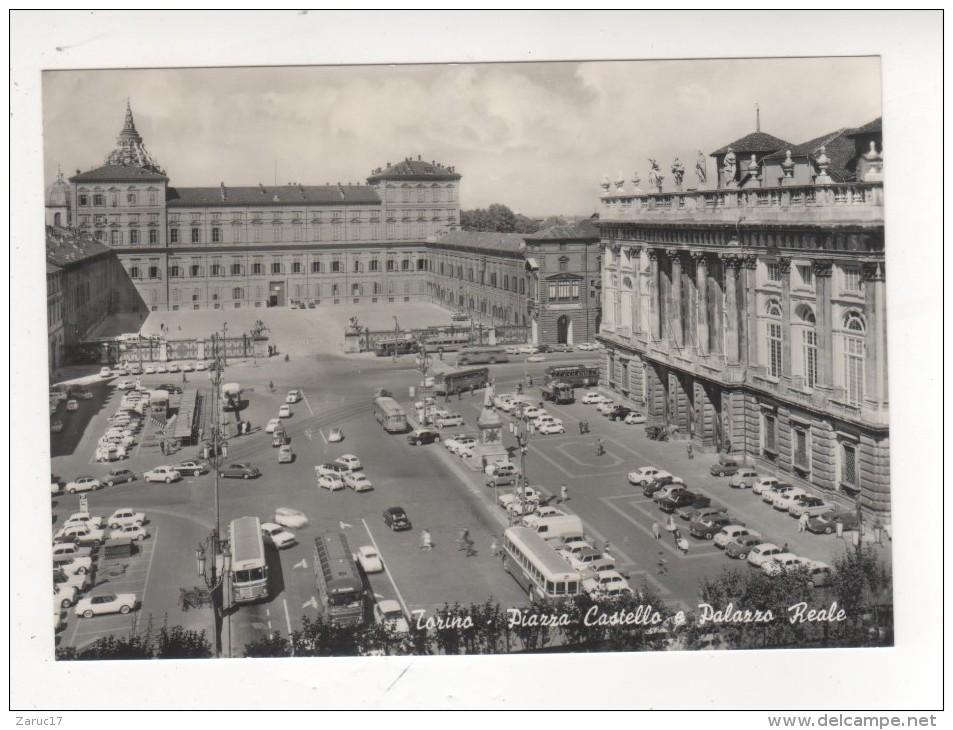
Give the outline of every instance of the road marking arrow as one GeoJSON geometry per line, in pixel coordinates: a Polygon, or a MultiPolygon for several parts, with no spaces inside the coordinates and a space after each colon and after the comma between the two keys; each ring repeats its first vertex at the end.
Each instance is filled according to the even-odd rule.
{"type": "Polygon", "coordinates": [[[316,597],[312,596],[310,600],[302,605],[302,609],[309,607],[309,606],[317,610],[318,606],[317,602],[316,597]]]}
{"type": "Polygon", "coordinates": [[[302,559],[297,563],[292,566],[292,569],[299,569],[297,568],[307,569],[307,561],[306,559],[302,559]]]}

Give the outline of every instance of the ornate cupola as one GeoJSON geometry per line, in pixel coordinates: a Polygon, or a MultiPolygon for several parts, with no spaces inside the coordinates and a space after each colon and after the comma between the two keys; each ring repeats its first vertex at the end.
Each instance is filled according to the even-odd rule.
{"type": "Polygon", "coordinates": [[[132,166],[146,169],[164,175],[164,171],[146,149],[141,136],[136,129],[130,104],[127,99],[127,106],[123,128],[117,138],[117,147],[107,155],[105,164],[117,166],[132,166]]]}

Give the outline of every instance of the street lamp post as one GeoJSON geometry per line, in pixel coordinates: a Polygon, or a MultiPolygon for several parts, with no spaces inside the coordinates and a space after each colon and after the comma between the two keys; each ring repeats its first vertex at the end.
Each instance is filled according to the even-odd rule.
{"type": "Polygon", "coordinates": [[[526,468],[526,459],[528,450],[529,434],[528,426],[526,421],[522,419],[517,425],[516,436],[518,446],[520,450],[520,511],[522,512],[526,503],[526,489],[528,486],[528,480],[526,468]]]}

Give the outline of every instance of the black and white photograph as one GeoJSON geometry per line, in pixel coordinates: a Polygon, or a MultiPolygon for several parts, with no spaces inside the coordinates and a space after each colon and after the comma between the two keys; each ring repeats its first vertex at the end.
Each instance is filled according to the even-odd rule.
{"type": "MultiPolygon", "coordinates": [[[[30,152],[13,159],[32,168],[11,243],[11,390],[33,415],[26,435],[11,429],[11,466],[25,443],[31,526],[10,524],[29,546],[31,589],[15,611],[31,614],[30,652],[55,676],[157,676],[196,671],[207,687],[143,704],[94,691],[88,709],[307,709],[356,707],[718,709],[805,712],[877,701],[871,686],[840,697],[828,685],[868,661],[890,670],[920,630],[939,638],[939,605],[896,607],[900,587],[941,576],[942,482],[937,421],[917,404],[942,387],[922,385],[938,364],[939,273],[909,278],[940,258],[937,189],[911,220],[911,187],[933,188],[941,139],[934,119],[919,140],[899,94],[892,45],[842,50],[823,36],[865,26],[863,13],[760,13],[756,18],[779,36],[775,51],[743,13],[714,13],[707,31],[685,14],[621,13],[625,23],[686,23],[691,54],[675,32],[666,51],[626,43],[529,55],[516,48],[429,58],[407,50],[366,56],[309,48],[308,40],[358,32],[394,42],[371,14],[292,12],[106,12],[104,29],[74,13],[20,13],[25,27],[52,22],[20,83],[31,87],[30,152]],[[219,20],[222,34],[272,45],[270,61],[240,47],[202,58],[174,45],[163,59],[150,38],[140,59],[117,34],[156,24],[157,37],[219,20]],[[218,670],[248,693],[276,672],[323,688],[324,700],[225,697],[218,670]],[[602,701],[597,676],[606,672],[615,688],[646,674],[665,691],[602,701]],[[794,52],[784,24],[817,29],[821,45],[794,52]],[[470,666],[484,686],[454,700],[441,675],[465,684],[470,666]],[[30,309],[28,359],[18,361],[19,310],[30,309]],[[706,687],[706,667],[719,666],[719,691],[706,687]],[[17,370],[29,375],[29,393],[17,393],[17,370]],[[52,550],[52,586],[39,556],[52,550]],[[404,671],[417,694],[400,698],[404,671]]],[[[492,29],[495,13],[420,13],[419,35],[409,36],[410,14],[389,15],[409,43],[420,44],[463,16],[492,29]]],[[[571,39],[574,20],[613,25],[606,13],[527,12],[511,19],[571,39]]],[[[870,17],[877,40],[890,38],[892,20],[929,40],[920,53],[936,62],[928,12],[870,17]]],[[[889,692],[894,709],[926,710],[937,697],[923,685],[908,708],[900,685],[889,692]]],[[[23,709],[56,707],[57,695],[23,688],[23,709]]],[[[926,82],[909,93],[940,93],[926,82]]]]}

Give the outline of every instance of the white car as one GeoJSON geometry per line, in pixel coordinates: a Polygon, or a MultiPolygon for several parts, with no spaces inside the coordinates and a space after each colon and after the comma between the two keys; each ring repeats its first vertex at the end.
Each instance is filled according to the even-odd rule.
{"type": "MultiPolygon", "coordinates": [[[[662,500],[670,497],[679,492],[687,491],[687,487],[680,477],[672,476],[672,482],[663,487],[652,494],[652,499],[656,504],[660,504],[662,500]]],[[[665,476],[670,476],[666,471],[665,476]]]]}
{"type": "Polygon", "coordinates": [[[112,593],[106,593],[86,597],[77,602],[75,610],[76,615],[87,618],[102,614],[115,613],[127,614],[136,608],[137,602],[136,594],[130,593],[116,594],[112,593]]]}
{"type": "Polygon", "coordinates": [[[774,477],[761,477],[754,482],[752,486],[752,492],[757,495],[762,495],[766,490],[770,489],[780,483],[778,479],[774,477]]]}
{"type": "Polygon", "coordinates": [[[768,575],[775,576],[807,565],[806,559],[797,556],[789,552],[783,552],[773,556],[761,566],[763,572],[768,575]]]}
{"type": "Polygon", "coordinates": [[[582,584],[583,590],[592,595],[598,596],[609,595],[619,595],[622,593],[632,593],[632,590],[625,578],[616,570],[606,570],[594,574],[593,577],[584,579],[582,584]]]}
{"type": "Polygon", "coordinates": [[[546,414],[545,410],[536,406],[526,405],[522,410],[522,418],[528,421],[537,419],[541,415],[546,414]]]}
{"type": "Polygon", "coordinates": [[[143,373],[147,375],[156,373],[156,368],[154,365],[150,364],[145,366],[143,373]]]}
{"type": "Polygon", "coordinates": [[[67,483],[64,490],[70,494],[74,494],[78,492],[93,491],[101,488],[100,480],[91,476],[82,476],[72,481],[67,483]]]}
{"type": "Polygon", "coordinates": [[[460,426],[464,426],[464,419],[462,415],[454,413],[444,413],[437,416],[434,420],[434,425],[438,428],[460,426]]]}
{"type": "Polygon", "coordinates": [[[373,491],[373,484],[362,472],[348,472],[343,478],[345,485],[357,492],[373,491]]]}
{"type": "Polygon", "coordinates": [[[92,528],[99,529],[105,526],[102,516],[94,516],[84,513],[74,513],[65,521],[63,526],[66,527],[78,524],[87,525],[92,528]]]}
{"type": "Polygon", "coordinates": [[[538,506],[542,498],[542,494],[535,488],[529,486],[499,495],[497,502],[499,506],[506,508],[511,504],[518,501],[523,497],[527,503],[533,502],[538,506]]]}
{"type": "Polygon", "coordinates": [[[752,547],[748,554],[747,561],[749,565],[759,568],[772,559],[774,555],[780,554],[784,552],[781,547],[773,543],[762,543],[762,544],[752,547]]]}
{"type": "Polygon", "coordinates": [[[459,455],[462,450],[471,449],[476,445],[477,441],[475,437],[463,435],[458,435],[446,440],[445,439],[444,444],[448,449],[452,453],[459,455]]]}
{"type": "Polygon", "coordinates": [[[207,368],[207,363],[204,361],[198,361],[195,365],[195,370],[198,371],[205,371],[207,368]]]}
{"type": "Polygon", "coordinates": [[[113,374],[111,369],[108,367],[102,367],[99,374],[101,378],[105,378],[112,377],[113,374]]]}
{"type": "Polygon", "coordinates": [[[745,489],[753,486],[762,476],[754,470],[749,468],[745,468],[740,470],[728,480],[728,487],[739,489],[745,489]]]}
{"type": "Polygon", "coordinates": [[[343,441],[344,435],[342,429],[334,427],[329,430],[328,441],[330,443],[335,443],[343,441]]]}
{"type": "Polygon", "coordinates": [[[533,345],[526,344],[518,346],[518,350],[519,354],[525,354],[532,355],[538,353],[538,348],[533,345]]]}
{"type": "Polygon", "coordinates": [[[168,372],[168,369],[165,363],[160,363],[155,366],[155,372],[158,373],[164,373],[168,372]]]}
{"type": "Polygon", "coordinates": [[[147,519],[144,512],[137,512],[130,508],[118,508],[106,521],[110,528],[115,529],[129,525],[136,525],[140,526],[146,523],[147,519]]]}
{"type": "Polygon", "coordinates": [[[67,401],[66,408],[67,411],[77,411],[79,407],[78,401],[74,399],[70,399],[67,401]]]}
{"type": "Polygon", "coordinates": [[[534,354],[526,358],[526,362],[533,363],[546,361],[547,358],[541,354],[534,354]]]}
{"type": "Polygon", "coordinates": [[[773,506],[775,498],[797,488],[787,483],[779,483],[765,489],[761,493],[762,502],[773,506]]]}
{"type": "Polygon", "coordinates": [[[623,419],[623,423],[631,425],[637,425],[642,424],[646,422],[646,417],[644,414],[632,411],[623,419]]]}
{"type": "Polygon", "coordinates": [[[375,604],[374,611],[374,615],[375,621],[379,624],[388,626],[395,632],[401,634],[409,633],[410,629],[409,623],[404,615],[399,603],[395,600],[387,599],[375,604]]]}
{"type": "Polygon", "coordinates": [[[344,454],[336,459],[335,462],[342,465],[351,471],[357,471],[363,469],[360,460],[354,454],[344,454]]]}
{"type": "Polygon", "coordinates": [[[750,535],[760,538],[761,534],[755,531],[747,529],[744,525],[728,525],[722,528],[714,537],[714,545],[719,548],[724,549],[728,543],[740,537],[750,535]]]}
{"type": "Polygon", "coordinates": [[[355,559],[368,574],[381,572],[384,570],[382,561],[376,548],[370,545],[366,545],[358,548],[354,556],[355,559]]]}
{"type": "Polygon", "coordinates": [[[194,366],[190,363],[183,363],[181,368],[183,373],[184,372],[191,372],[195,370],[194,366]]]}
{"type": "Polygon", "coordinates": [[[562,420],[557,417],[552,415],[544,410],[544,411],[537,416],[534,420],[534,425],[537,427],[541,426],[544,423],[553,423],[562,424],[562,420]]]}
{"type": "Polygon", "coordinates": [[[279,407],[278,414],[279,418],[288,418],[292,416],[292,412],[290,406],[286,404],[284,404],[279,407]]]}
{"type": "Polygon", "coordinates": [[[332,492],[345,489],[345,485],[343,479],[339,476],[328,474],[320,474],[317,479],[317,484],[319,487],[327,489],[332,492]]]}
{"type": "Polygon", "coordinates": [[[512,402],[513,395],[507,394],[500,394],[494,396],[493,399],[494,406],[499,409],[502,409],[503,405],[512,402]]]}
{"type": "Polygon", "coordinates": [[[801,497],[805,497],[810,496],[808,492],[801,488],[796,487],[775,496],[772,501],[773,508],[777,510],[788,512],[792,505],[796,504],[796,500],[801,497]]]}
{"type": "Polygon", "coordinates": [[[591,343],[582,343],[576,346],[578,350],[585,351],[593,351],[598,349],[596,345],[591,343]]]}
{"type": "Polygon", "coordinates": [[[273,418],[268,421],[265,428],[265,433],[273,433],[277,427],[281,424],[280,418],[273,418]]]}
{"type": "Polygon", "coordinates": [[[561,434],[565,433],[565,429],[562,423],[558,421],[553,421],[551,422],[547,421],[538,426],[537,429],[540,434],[561,434]]]}
{"type": "Polygon", "coordinates": [[[261,524],[262,534],[270,539],[279,550],[294,545],[297,541],[295,535],[287,530],[281,525],[269,522],[265,522],[261,524]]]}
{"type": "Polygon", "coordinates": [[[66,542],[75,542],[80,545],[99,545],[105,540],[106,535],[104,530],[95,528],[81,524],[72,524],[74,525],[64,526],[53,535],[53,543],[66,542]]]}
{"type": "Polygon", "coordinates": [[[115,383],[116,388],[120,390],[127,390],[135,388],[136,384],[135,380],[130,378],[126,378],[120,380],[115,383]]]}
{"type": "Polygon", "coordinates": [[[134,524],[125,526],[115,529],[111,529],[106,532],[106,539],[110,540],[115,539],[122,539],[127,540],[142,541],[149,537],[149,533],[143,526],[134,524]]]}
{"type": "Polygon", "coordinates": [[[617,404],[610,400],[604,400],[597,405],[597,411],[604,416],[608,416],[611,411],[615,408],[617,404]]]}
{"type": "Polygon", "coordinates": [[[168,372],[173,373],[181,372],[180,371],[180,367],[178,363],[173,362],[168,365],[168,372]]]}
{"type": "Polygon", "coordinates": [[[299,390],[290,390],[287,395],[285,401],[288,404],[295,404],[301,400],[301,394],[299,390]]]}
{"type": "Polygon", "coordinates": [[[628,473],[627,477],[630,484],[642,486],[646,486],[649,482],[653,481],[663,471],[655,467],[649,466],[644,466],[628,473]]]}
{"type": "Polygon", "coordinates": [[[181,473],[172,466],[162,465],[164,466],[158,466],[151,470],[147,471],[142,475],[145,482],[160,481],[166,482],[167,484],[181,479],[181,473]]]}
{"type": "Polygon", "coordinates": [[[282,526],[298,529],[306,527],[309,523],[307,516],[301,511],[292,508],[284,507],[275,508],[274,522],[282,526]]]}

